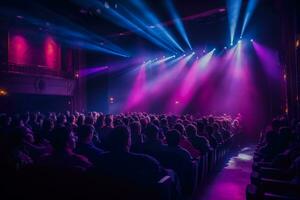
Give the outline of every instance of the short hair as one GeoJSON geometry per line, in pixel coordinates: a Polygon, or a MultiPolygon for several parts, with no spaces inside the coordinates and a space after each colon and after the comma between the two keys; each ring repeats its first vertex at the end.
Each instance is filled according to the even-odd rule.
{"type": "Polygon", "coordinates": [[[188,137],[193,137],[197,135],[197,129],[193,124],[189,124],[186,128],[186,132],[188,137]]]}
{"type": "Polygon", "coordinates": [[[206,126],[206,131],[208,134],[212,134],[214,130],[212,126],[206,126]]]}
{"type": "Polygon", "coordinates": [[[130,146],[130,131],[127,126],[122,125],[116,127],[108,134],[107,139],[107,143],[108,149],[112,151],[113,150],[118,150],[126,148],[129,144],[130,146]]]}
{"type": "Polygon", "coordinates": [[[180,123],[177,123],[174,128],[179,131],[179,133],[183,135],[185,131],[185,130],[184,126],[180,123]]]}
{"type": "Polygon", "coordinates": [[[92,116],[87,116],[84,121],[85,125],[86,124],[92,125],[94,122],[94,120],[92,116]]]}
{"type": "Polygon", "coordinates": [[[94,130],[94,127],[92,125],[86,124],[87,125],[80,126],[78,129],[78,135],[80,140],[83,140],[87,138],[92,134],[93,134],[94,130]]]}
{"type": "Polygon", "coordinates": [[[52,145],[55,150],[61,150],[65,148],[66,147],[72,133],[70,129],[66,127],[58,127],[54,129],[52,133],[52,137],[50,141],[52,145]]]}
{"type": "Polygon", "coordinates": [[[158,137],[159,130],[157,126],[151,123],[152,124],[148,124],[145,130],[145,132],[146,136],[150,139],[157,139],[158,137]]]}
{"type": "Polygon", "coordinates": [[[169,146],[178,146],[180,141],[180,134],[178,130],[174,129],[170,130],[166,133],[166,140],[169,146]]]}
{"type": "Polygon", "coordinates": [[[111,124],[113,121],[112,116],[108,115],[106,115],[105,120],[105,124],[107,125],[111,125],[111,124]]]}
{"type": "Polygon", "coordinates": [[[130,124],[131,133],[136,133],[140,134],[138,130],[141,130],[141,124],[138,122],[134,122],[130,124]]]}
{"type": "Polygon", "coordinates": [[[13,128],[10,133],[11,134],[8,134],[10,144],[15,147],[18,146],[22,145],[25,139],[27,134],[31,133],[29,129],[23,126],[20,126],[13,128]]]}
{"type": "Polygon", "coordinates": [[[205,127],[204,123],[200,120],[197,120],[197,127],[198,131],[202,132],[203,131],[205,127]]]}

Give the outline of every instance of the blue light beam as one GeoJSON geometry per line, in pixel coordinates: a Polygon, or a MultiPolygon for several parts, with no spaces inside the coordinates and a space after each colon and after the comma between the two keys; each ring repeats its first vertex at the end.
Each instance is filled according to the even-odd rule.
{"type": "Polygon", "coordinates": [[[177,13],[176,9],[172,1],[171,0],[167,0],[169,1],[166,1],[166,5],[170,13],[173,18],[173,20],[177,29],[190,49],[192,50],[192,48],[189,40],[187,35],[183,24],[180,18],[177,13]]]}
{"type": "Polygon", "coordinates": [[[243,23],[241,33],[241,37],[242,37],[247,26],[251,18],[258,3],[258,0],[249,0],[248,3],[245,14],[243,23]]]}
{"type": "Polygon", "coordinates": [[[233,44],[236,28],[239,17],[241,6],[242,0],[227,0],[228,19],[229,24],[230,36],[230,44],[233,44]]]}

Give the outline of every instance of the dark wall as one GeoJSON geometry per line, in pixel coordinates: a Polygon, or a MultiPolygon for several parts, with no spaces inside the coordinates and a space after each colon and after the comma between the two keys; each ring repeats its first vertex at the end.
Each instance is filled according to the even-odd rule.
{"type": "Polygon", "coordinates": [[[17,113],[29,111],[36,111],[47,112],[54,111],[59,112],[68,110],[72,110],[72,101],[71,97],[60,96],[50,95],[45,95],[23,94],[10,94],[7,96],[0,96],[0,113],[2,112],[13,113],[17,113]]]}

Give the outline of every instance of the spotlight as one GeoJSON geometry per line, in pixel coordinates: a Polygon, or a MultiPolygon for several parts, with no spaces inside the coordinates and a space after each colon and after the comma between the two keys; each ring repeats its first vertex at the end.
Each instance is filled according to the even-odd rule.
{"type": "Polygon", "coordinates": [[[242,39],[242,35],[241,34],[240,39],[242,39]]]}
{"type": "Polygon", "coordinates": [[[230,46],[233,46],[233,42],[232,43],[231,41],[230,46]]]}
{"type": "Polygon", "coordinates": [[[227,46],[224,46],[225,51],[227,48],[227,46]]]}
{"type": "Polygon", "coordinates": [[[175,102],[175,104],[179,104],[180,103],[177,99],[175,102]]]}
{"type": "Polygon", "coordinates": [[[238,40],[239,45],[242,41],[240,40],[238,40]]]}
{"type": "Polygon", "coordinates": [[[203,49],[203,53],[206,53],[205,49],[204,51],[203,49]]]}
{"type": "Polygon", "coordinates": [[[215,48],[212,50],[215,51],[217,49],[215,48]]]}
{"type": "Polygon", "coordinates": [[[79,77],[79,72],[76,72],[75,74],[75,78],[78,79],[79,77]]]}
{"type": "Polygon", "coordinates": [[[186,54],[183,54],[183,56],[186,56],[186,54]]]}
{"type": "Polygon", "coordinates": [[[255,40],[252,39],[249,41],[253,42],[255,40]]]}
{"type": "Polygon", "coordinates": [[[114,97],[110,97],[109,100],[110,104],[113,104],[114,102],[114,97]]]}

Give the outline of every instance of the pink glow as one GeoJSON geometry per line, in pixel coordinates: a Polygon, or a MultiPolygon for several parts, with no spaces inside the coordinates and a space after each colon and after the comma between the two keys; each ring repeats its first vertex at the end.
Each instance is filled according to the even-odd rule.
{"type": "Polygon", "coordinates": [[[60,64],[60,47],[56,42],[51,36],[47,36],[45,40],[45,47],[44,45],[45,52],[45,62],[46,66],[53,68],[59,68],[60,64]]]}
{"type": "Polygon", "coordinates": [[[50,36],[45,36],[47,37],[36,35],[35,33],[23,31],[11,31],[9,39],[8,62],[19,65],[38,66],[45,66],[53,68],[59,68],[61,64],[61,60],[60,45],[50,36]]]}
{"type": "Polygon", "coordinates": [[[196,92],[205,72],[208,65],[209,64],[213,54],[213,51],[211,51],[199,59],[200,60],[195,60],[189,70],[180,84],[179,88],[176,88],[177,92],[175,92],[171,98],[171,102],[175,99],[179,99],[182,103],[179,105],[173,106],[171,103],[170,105],[168,109],[168,110],[173,112],[177,114],[180,114],[185,107],[190,101],[196,92]]]}
{"type": "Polygon", "coordinates": [[[124,110],[127,111],[132,111],[132,110],[142,99],[144,95],[144,93],[143,89],[146,79],[146,66],[144,63],[139,69],[139,71],[134,82],[134,84],[128,97],[124,110]]]}
{"type": "Polygon", "coordinates": [[[280,74],[279,69],[280,66],[277,54],[276,54],[275,50],[273,50],[258,43],[254,41],[252,43],[256,53],[263,67],[263,68],[267,74],[269,76],[275,79],[278,79],[280,74]]]}
{"type": "Polygon", "coordinates": [[[31,56],[28,56],[30,48],[29,50],[29,47],[28,42],[25,37],[24,37],[20,35],[15,35],[10,38],[9,49],[9,62],[16,64],[23,65],[27,64],[31,62],[30,57],[31,56]]]}

